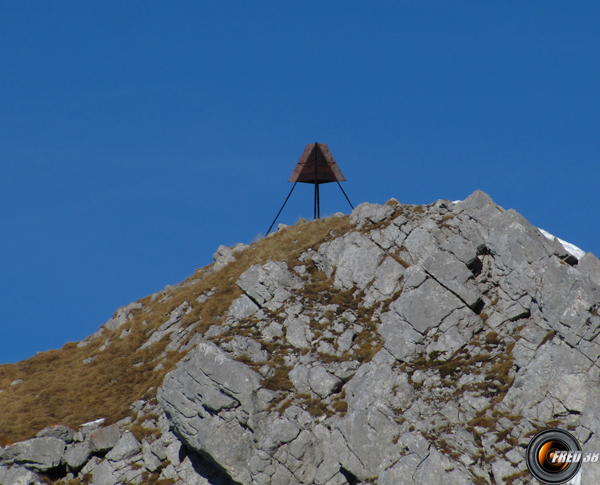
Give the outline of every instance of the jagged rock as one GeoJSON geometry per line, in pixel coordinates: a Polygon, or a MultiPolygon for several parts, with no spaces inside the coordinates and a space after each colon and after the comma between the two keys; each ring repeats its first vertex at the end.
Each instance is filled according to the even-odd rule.
{"type": "Polygon", "coordinates": [[[6,447],[2,452],[0,456],[0,465],[9,465],[14,464],[23,465],[28,468],[40,471],[48,470],[59,465],[63,456],[65,449],[65,442],[60,439],[52,437],[43,437],[39,438],[35,438],[6,447]]]}
{"type": "Polygon", "coordinates": [[[95,431],[100,428],[105,421],[105,418],[101,418],[96,420],[82,424],[80,427],[79,432],[84,440],[88,440],[91,434],[95,431]]]}
{"type": "Polygon", "coordinates": [[[200,343],[187,359],[179,364],[176,370],[168,375],[157,396],[178,433],[188,445],[217,463],[231,474],[235,480],[247,482],[249,475],[246,467],[254,448],[250,432],[245,421],[254,414],[256,403],[256,392],[260,386],[261,376],[243,364],[232,359],[212,343],[200,343]],[[238,418],[220,416],[219,411],[236,409],[238,418]]]}
{"type": "Polygon", "coordinates": [[[385,256],[385,252],[369,238],[357,232],[352,232],[340,238],[321,245],[318,254],[312,259],[329,277],[335,271],[334,284],[336,288],[351,288],[356,285],[359,289],[364,289],[368,283],[372,281],[379,265],[385,256]]]}
{"type": "Polygon", "coordinates": [[[290,344],[297,348],[307,348],[313,337],[313,334],[308,324],[308,318],[303,316],[303,317],[293,318],[287,319],[286,339],[290,344]]]}
{"type": "Polygon", "coordinates": [[[193,308],[190,305],[187,301],[185,301],[171,312],[168,320],[160,326],[140,348],[139,351],[149,347],[155,343],[163,339],[166,335],[171,334],[179,329],[181,324],[180,319],[193,308]]]}
{"type": "Polygon", "coordinates": [[[254,362],[258,363],[268,361],[268,353],[262,349],[261,345],[250,337],[235,336],[231,341],[225,342],[220,346],[223,348],[233,353],[234,355],[247,357],[254,362]]]}
{"type": "Polygon", "coordinates": [[[37,485],[43,483],[38,475],[32,471],[22,466],[15,465],[11,467],[0,466],[0,484],[5,485],[37,485]]]}
{"type": "Polygon", "coordinates": [[[308,373],[308,381],[311,389],[319,396],[324,399],[333,393],[339,391],[342,385],[341,379],[329,373],[322,366],[318,365],[311,368],[308,373]]]}
{"type": "MultiPolygon", "coordinates": [[[[192,386],[179,369],[164,381],[161,402],[187,444],[220,465],[241,483],[303,483],[332,484],[378,477],[378,483],[468,483],[494,475],[499,480],[523,469],[523,457],[484,429],[480,446],[461,425],[492,406],[491,397],[476,390],[484,383],[513,382],[494,409],[513,417],[523,415],[518,424],[504,417],[498,420],[497,428],[510,429],[519,442],[541,422],[576,411],[592,416],[590,395],[597,395],[598,375],[589,371],[600,356],[600,318],[591,312],[599,303],[596,261],[591,255],[580,259],[581,271],[566,264],[561,249],[515,212],[498,207],[485,193],[477,192],[459,204],[441,201],[413,216],[395,215],[393,206],[360,205],[351,219],[363,227],[393,218],[393,222],[367,233],[349,232],[303,254],[301,261],[311,260],[334,281],[336,289],[364,289],[363,305],[368,308],[396,294],[387,307],[372,313],[384,346],[371,361],[349,368],[320,364],[310,352],[317,341],[320,352],[326,350],[326,339],[333,339],[339,352],[351,352],[357,329],[346,327],[357,319],[357,312],[347,310],[330,327],[338,336],[327,330],[314,342],[313,321],[328,321],[285,298],[286,322],[266,321],[260,331],[266,342],[273,342],[284,334],[290,346],[303,351],[299,356],[286,358],[292,367],[288,375],[297,393],[328,399],[343,386],[348,411],[323,426],[294,403],[278,418],[267,412],[270,395],[265,400],[259,377],[252,377],[245,404],[213,380],[206,381],[198,370],[191,371],[195,381],[192,386]],[[479,357],[486,373],[498,369],[484,360],[512,359],[505,375],[466,373],[454,385],[463,392],[458,402],[451,391],[445,396],[437,366],[451,358],[460,360],[460,352],[479,357]],[[437,427],[452,426],[453,432],[442,436],[457,454],[444,454],[424,435],[435,436],[437,427]],[[410,365],[426,356],[435,367],[401,372],[398,365],[410,365]],[[486,348],[476,348],[484,341],[493,346],[514,343],[510,354],[492,353],[486,348]],[[481,465],[471,458],[482,451],[490,455],[500,453],[491,465],[481,465]],[[234,460],[222,450],[234,439],[241,459],[234,460]],[[208,429],[214,434],[228,428],[228,438],[210,439],[208,429]],[[547,386],[543,371],[551,366],[553,386],[547,386]],[[410,267],[386,254],[397,250],[410,267]],[[540,383],[541,387],[520,385],[521,381],[540,383]],[[564,340],[548,337],[550,330],[561,335],[564,340]],[[438,225],[447,220],[451,231],[438,225]]],[[[262,306],[291,283],[273,278],[258,264],[245,272],[237,283],[252,300],[262,306]]],[[[592,429],[600,432],[600,423],[588,417],[580,433],[588,438],[592,429]]],[[[227,368],[236,365],[213,349],[227,368]]],[[[274,272],[289,273],[282,264],[274,272]]]]}
{"type": "Polygon", "coordinates": [[[473,308],[480,302],[480,295],[475,283],[472,272],[467,267],[467,266],[450,253],[442,250],[437,250],[426,259],[423,263],[423,269],[439,283],[458,297],[469,307],[473,308]]]}
{"type": "Polygon", "coordinates": [[[371,204],[366,202],[360,204],[355,208],[353,210],[350,218],[351,222],[360,224],[369,221],[374,224],[380,222],[389,217],[394,213],[394,208],[388,205],[371,204]]]}
{"type": "Polygon", "coordinates": [[[108,460],[104,460],[94,467],[92,472],[94,485],[115,485],[121,481],[121,474],[116,471],[108,460]]]}
{"type": "Polygon", "coordinates": [[[71,443],[73,440],[75,435],[75,431],[67,426],[59,425],[56,425],[45,428],[36,434],[37,437],[52,437],[60,439],[66,443],[71,443]]]}
{"type": "Polygon", "coordinates": [[[229,263],[235,261],[233,249],[223,245],[220,245],[218,248],[216,253],[214,253],[213,258],[216,261],[213,267],[213,271],[218,271],[229,263]]]}
{"type": "Polygon", "coordinates": [[[129,459],[141,452],[142,448],[140,443],[130,431],[126,431],[112,449],[106,454],[106,459],[116,462],[129,459]]]}
{"type": "Polygon", "coordinates": [[[112,449],[117,443],[121,436],[120,428],[116,424],[107,427],[98,429],[90,434],[90,447],[93,452],[103,452],[112,449]]]}
{"type": "Polygon", "coordinates": [[[109,330],[114,330],[118,328],[124,324],[132,318],[131,311],[135,309],[142,309],[142,304],[138,302],[134,302],[124,307],[118,309],[114,317],[106,322],[103,326],[109,330]]]}
{"type": "Polygon", "coordinates": [[[588,252],[579,260],[578,265],[578,270],[583,274],[589,277],[592,282],[596,285],[600,286],[600,260],[595,256],[591,253],[588,252]]]}
{"type": "MultiPolygon", "coordinates": [[[[171,335],[170,349],[189,353],[165,379],[157,394],[160,406],[140,400],[132,405],[133,414],[157,414],[141,425],[161,433],[138,442],[131,433],[118,431],[131,421],[98,430],[101,422],[84,424],[76,435],[63,426],[43,429],[35,439],[0,450],[0,484],[11,473],[34,481],[38,478],[16,460],[37,440],[69,441],[61,461],[80,476],[92,472],[95,484],[141,483],[143,469],[180,484],[341,485],[364,483],[460,484],[509,481],[524,485],[529,477],[513,478],[525,469],[524,450],[535,431],[549,425],[570,428],[587,450],[600,448],[600,422],[595,413],[600,393],[600,261],[590,253],[574,257],[558,239],[549,239],[516,212],[499,207],[479,190],[460,203],[442,201],[426,206],[360,204],[350,217],[356,228],[340,236],[332,232],[321,245],[303,249],[293,274],[284,260],[243,268],[237,283],[244,293],[204,335],[192,333],[194,325],[182,329],[178,321],[193,307],[186,302],[175,309],[142,347],[171,335]],[[333,280],[333,288],[320,287],[326,282],[309,261],[333,280]],[[315,288],[323,292],[323,299],[315,298],[315,288]]],[[[128,321],[135,306],[121,308],[110,326],[116,328],[128,321]]],[[[600,467],[582,467],[582,480],[600,483],[600,467]]],[[[219,259],[234,264],[236,248],[220,249],[219,259]]],[[[192,301],[202,306],[218,289],[214,288],[192,301]]],[[[166,291],[152,297],[170,298],[166,291]]]]}
{"type": "Polygon", "coordinates": [[[229,314],[237,319],[241,319],[246,318],[252,315],[257,312],[259,308],[248,296],[244,294],[237,298],[232,304],[229,310],[229,314]]]}
{"type": "Polygon", "coordinates": [[[252,266],[239,277],[237,284],[254,302],[260,306],[266,306],[272,309],[277,309],[290,296],[289,289],[299,289],[303,287],[302,280],[297,276],[291,273],[284,262],[279,262],[269,261],[264,265],[256,264],[252,266]]]}
{"type": "MultiPolygon", "coordinates": [[[[423,282],[409,289],[405,289],[398,299],[391,304],[390,308],[403,318],[418,332],[425,335],[429,329],[439,326],[446,317],[456,310],[464,306],[464,303],[456,296],[433,279],[427,278],[423,282]]],[[[412,285],[413,281],[407,277],[406,286],[412,285]]]]}
{"type": "Polygon", "coordinates": [[[86,442],[75,443],[67,447],[67,448],[63,457],[63,460],[68,467],[72,470],[77,471],[81,469],[85,464],[89,458],[92,452],[89,441],[84,441],[86,442]]]}

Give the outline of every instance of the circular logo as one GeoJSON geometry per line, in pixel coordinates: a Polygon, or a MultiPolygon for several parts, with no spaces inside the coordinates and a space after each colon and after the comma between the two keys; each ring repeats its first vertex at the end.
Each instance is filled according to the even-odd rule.
{"type": "Polygon", "coordinates": [[[554,485],[564,484],[573,478],[578,472],[581,466],[581,448],[577,440],[569,432],[559,429],[548,429],[537,434],[528,445],[526,456],[526,464],[531,474],[543,484],[554,485]]]}

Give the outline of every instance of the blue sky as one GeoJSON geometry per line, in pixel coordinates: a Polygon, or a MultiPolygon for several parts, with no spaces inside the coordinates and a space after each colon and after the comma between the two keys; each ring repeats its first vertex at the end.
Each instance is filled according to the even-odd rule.
{"type": "MultiPolygon", "coordinates": [[[[599,208],[600,104],[600,3],[593,1],[563,2],[553,1],[421,1],[417,2],[289,1],[165,1],[0,2],[0,363],[14,362],[89,335],[114,314],[115,309],[182,280],[211,261],[217,246],[251,242],[268,228],[292,186],[287,181],[307,142],[327,143],[348,181],[343,185],[353,203],[383,202],[393,197],[404,203],[429,203],[441,198],[462,199],[481,188],[503,207],[517,209],[535,225],[600,256],[599,208]]],[[[299,184],[279,220],[287,224],[312,215],[312,186],[299,184]]],[[[322,215],[350,210],[337,186],[327,185],[321,189],[322,215]]]]}

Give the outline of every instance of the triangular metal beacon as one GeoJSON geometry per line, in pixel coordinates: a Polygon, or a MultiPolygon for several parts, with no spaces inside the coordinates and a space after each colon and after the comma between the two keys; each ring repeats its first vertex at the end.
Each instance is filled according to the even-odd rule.
{"type": "Polygon", "coordinates": [[[296,165],[288,182],[295,182],[282,207],[267,232],[268,235],[292,193],[297,183],[307,183],[315,185],[314,198],[314,219],[320,219],[320,204],[319,185],[327,183],[336,182],[352,208],[354,208],[345,192],[339,183],[347,181],[326,144],[316,142],[313,144],[308,144],[296,165]]]}
{"type": "Polygon", "coordinates": [[[338,165],[332,155],[327,145],[323,143],[316,143],[307,145],[294,170],[288,182],[292,182],[311,183],[317,185],[324,183],[346,181],[338,165]]]}

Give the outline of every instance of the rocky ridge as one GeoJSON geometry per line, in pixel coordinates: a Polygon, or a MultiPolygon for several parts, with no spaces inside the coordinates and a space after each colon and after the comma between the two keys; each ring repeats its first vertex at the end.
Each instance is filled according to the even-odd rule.
{"type": "MultiPolygon", "coordinates": [[[[235,281],[239,294],[228,303],[228,309],[209,325],[182,325],[186,318],[193,321],[197,305],[208,305],[216,292],[205,291],[192,302],[185,301],[175,307],[137,350],[141,351],[171,340],[165,348],[185,356],[157,390],[156,397],[133,402],[130,416],[109,426],[97,421],[83,425],[77,431],[61,425],[42,429],[35,438],[0,449],[0,484],[52,482],[107,484],[125,483],[230,484],[303,484],[340,485],[348,483],[483,484],[530,483],[523,456],[528,442],[537,431],[554,425],[571,430],[585,448],[598,449],[600,423],[593,413],[599,392],[600,322],[600,261],[589,252],[578,260],[556,239],[549,239],[516,212],[499,207],[479,190],[462,202],[439,201],[428,206],[405,206],[392,199],[386,205],[362,204],[355,209],[343,231],[332,230],[317,246],[298,249],[297,256],[248,265],[235,281]]],[[[82,348],[102,338],[105,328],[128,338],[127,322],[164,293],[122,309],[94,335],[77,345],[82,348]]],[[[214,264],[197,277],[204,278],[234,264],[248,248],[240,244],[233,248],[219,247],[214,264]]],[[[582,468],[582,483],[598,483],[600,471],[591,466],[582,468]]],[[[279,233],[302,229],[281,227],[279,233]]]]}

